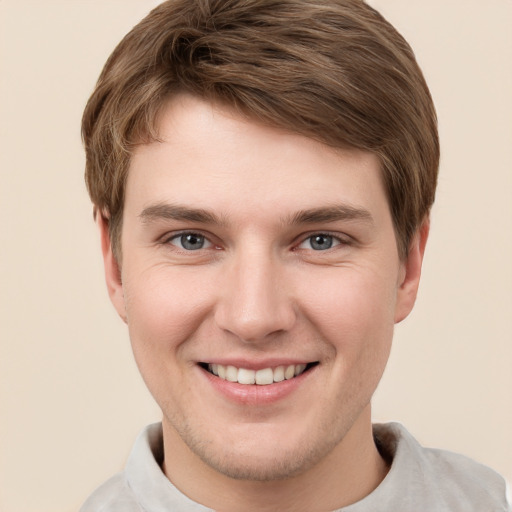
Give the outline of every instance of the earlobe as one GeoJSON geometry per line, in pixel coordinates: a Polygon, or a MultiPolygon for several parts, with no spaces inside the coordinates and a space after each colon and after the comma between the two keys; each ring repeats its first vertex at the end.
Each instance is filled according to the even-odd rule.
{"type": "Polygon", "coordinates": [[[102,254],[104,263],[105,279],[110,299],[119,315],[126,324],[127,322],[123,288],[120,267],[113,253],[109,230],[109,220],[101,212],[97,211],[96,218],[100,232],[102,254]]]}
{"type": "Polygon", "coordinates": [[[422,264],[429,232],[430,224],[430,218],[427,216],[421,225],[413,239],[409,247],[409,253],[402,265],[400,276],[400,281],[398,284],[397,298],[395,312],[395,323],[399,323],[407,317],[413,308],[417,295],[420,280],[422,264]]]}

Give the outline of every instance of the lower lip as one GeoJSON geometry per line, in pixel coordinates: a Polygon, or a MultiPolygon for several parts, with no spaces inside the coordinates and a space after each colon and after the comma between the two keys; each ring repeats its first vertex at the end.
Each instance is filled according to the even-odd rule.
{"type": "Polygon", "coordinates": [[[218,377],[214,375],[202,368],[198,367],[201,372],[207,379],[213,388],[231,401],[241,404],[250,405],[262,405],[274,403],[287,397],[299,388],[315,371],[318,366],[314,366],[298,376],[291,379],[280,382],[267,385],[247,385],[231,382],[218,377]]]}

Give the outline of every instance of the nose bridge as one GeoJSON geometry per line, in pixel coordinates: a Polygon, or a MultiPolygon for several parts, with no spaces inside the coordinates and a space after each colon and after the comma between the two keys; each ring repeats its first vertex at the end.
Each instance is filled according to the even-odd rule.
{"type": "Polygon", "coordinates": [[[295,314],[288,287],[284,281],[284,271],[283,262],[274,253],[271,248],[254,244],[237,250],[222,279],[222,287],[221,300],[216,311],[217,323],[223,330],[229,331],[242,340],[248,342],[255,342],[267,340],[270,335],[289,330],[295,321],[295,314]]]}

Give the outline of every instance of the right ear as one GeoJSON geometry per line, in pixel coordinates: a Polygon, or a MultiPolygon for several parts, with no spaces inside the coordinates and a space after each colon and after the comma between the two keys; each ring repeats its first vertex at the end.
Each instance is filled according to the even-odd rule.
{"type": "Polygon", "coordinates": [[[107,288],[111,301],[122,320],[127,324],[127,320],[123,288],[120,267],[113,253],[109,229],[109,220],[101,211],[97,211],[96,214],[98,226],[100,231],[101,246],[104,264],[105,277],[107,288]]]}

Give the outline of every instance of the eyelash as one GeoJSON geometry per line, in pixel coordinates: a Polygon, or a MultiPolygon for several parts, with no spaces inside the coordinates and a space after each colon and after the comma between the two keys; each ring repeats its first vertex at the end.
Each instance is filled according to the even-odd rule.
{"type": "Polygon", "coordinates": [[[186,252],[193,252],[198,251],[202,249],[206,249],[211,247],[215,247],[215,245],[209,238],[209,236],[197,231],[183,231],[178,233],[175,233],[170,236],[165,237],[163,241],[162,240],[163,245],[171,245],[175,246],[179,250],[186,252]],[[202,239],[210,246],[206,247],[201,247],[195,250],[186,249],[178,246],[172,243],[175,240],[181,239],[186,236],[194,236],[202,239]]]}
{"type": "MultiPolygon", "coordinates": [[[[163,245],[172,245],[182,252],[189,253],[212,248],[220,249],[220,247],[210,240],[210,235],[204,234],[199,231],[183,231],[165,237],[162,242],[163,245]],[[209,247],[201,247],[198,249],[187,249],[172,243],[175,240],[183,239],[181,238],[185,236],[195,236],[203,239],[208,246],[209,247]]],[[[311,250],[314,252],[326,252],[341,245],[346,246],[351,245],[351,240],[346,236],[343,237],[338,234],[323,231],[321,232],[314,232],[301,237],[299,243],[294,246],[293,251],[304,250],[311,250]],[[324,237],[332,239],[334,244],[323,250],[315,250],[312,248],[306,248],[300,247],[309,240],[311,242],[314,237],[324,237]]]]}
{"type": "Polygon", "coordinates": [[[296,248],[298,250],[304,249],[305,250],[312,250],[315,252],[325,252],[336,247],[340,245],[348,245],[349,241],[345,238],[343,238],[338,235],[332,233],[326,232],[315,232],[303,238],[296,248]],[[322,238],[330,238],[334,244],[323,250],[314,250],[313,248],[305,249],[300,246],[309,241],[310,245],[313,245],[313,238],[322,238]]]}

